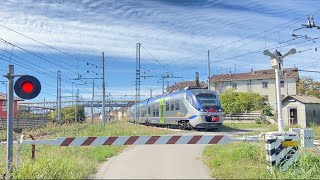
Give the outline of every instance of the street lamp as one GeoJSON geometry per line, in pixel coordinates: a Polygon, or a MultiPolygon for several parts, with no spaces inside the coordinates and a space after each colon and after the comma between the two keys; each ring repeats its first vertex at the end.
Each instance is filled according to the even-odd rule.
{"type": "Polygon", "coordinates": [[[284,130],[284,122],[282,116],[282,109],[281,94],[280,79],[279,75],[279,71],[282,71],[283,69],[283,60],[286,56],[291,55],[296,53],[296,49],[292,48],[290,51],[283,55],[278,51],[277,50],[272,54],[270,51],[266,50],[263,51],[263,54],[267,56],[271,57],[271,67],[275,69],[276,83],[276,90],[277,100],[278,118],[278,124],[279,132],[283,132],[284,130]]]}

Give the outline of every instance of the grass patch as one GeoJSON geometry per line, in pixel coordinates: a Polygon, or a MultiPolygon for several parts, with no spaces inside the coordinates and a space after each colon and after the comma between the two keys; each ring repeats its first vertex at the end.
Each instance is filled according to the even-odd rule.
{"type": "Polygon", "coordinates": [[[314,139],[320,139],[320,125],[318,125],[314,123],[310,125],[310,128],[313,128],[314,132],[314,137],[315,135],[314,139]]]}
{"type": "Polygon", "coordinates": [[[222,128],[226,128],[241,129],[251,129],[258,128],[272,130],[277,130],[277,125],[273,124],[264,124],[248,123],[226,123],[224,124],[223,124],[222,128]]]}
{"type": "MultiPolygon", "coordinates": [[[[108,158],[116,155],[126,147],[124,146],[108,146],[86,147],[61,147],[45,145],[36,145],[36,160],[31,160],[31,145],[25,145],[21,147],[22,163],[18,168],[16,166],[13,174],[15,179],[84,179],[95,173],[97,166],[108,158]]],[[[100,124],[94,124],[88,123],[80,124],[50,125],[46,127],[30,130],[24,130],[23,135],[46,133],[45,136],[38,137],[35,139],[53,139],[57,137],[68,137],[91,136],[98,136],[143,135],[159,135],[172,133],[171,130],[153,128],[151,127],[141,126],[120,122],[121,123],[107,124],[105,128],[100,124]]],[[[2,176],[6,171],[6,146],[0,146],[0,172],[2,176]]],[[[14,154],[18,151],[14,150],[14,154]]],[[[16,165],[16,161],[14,161],[14,165],[16,165]]]]}
{"type": "Polygon", "coordinates": [[[268,173],[265,157],[266,154],[265,149],[265,143],[250,143],[238,142],[225,145],[214,145],[206,147],[203,153],[203,160],[205,164],[209,167],[210,171],[212,177],[220,179],[320,179],[320,174],[319,170],[320,166],[320,155],[313,152],[304,151],[297,162],[297,166],[291,166],[287,171],[283,172],[277,171],[273,174],[268,173]]]}
{"type": "Polygon", "coordinates": [[[251,178],[254,179],[263,178],[267,178],[268,176],[264,162],[265,155],[261,153],[262,149],[261,144],[237,142],[238,143],[234,143],[223,145],[215,145],[206,147],[203,153],[204,159],[205,164],[209,167],[211,176],[215,178],[222,179],[247,179],[251,178]]]}

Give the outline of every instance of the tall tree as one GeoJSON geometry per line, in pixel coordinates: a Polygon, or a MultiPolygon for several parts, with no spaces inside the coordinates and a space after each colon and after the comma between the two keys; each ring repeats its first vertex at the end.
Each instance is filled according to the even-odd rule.
{"type": "Polygon", "coordinates": [[[299,80],[297,87],[297,92],[300,95],[312,95],[316,97],[320,98],[320,82],[316,81],[311,78],[307,77],[309,78],[304,78],[299,80]]]}

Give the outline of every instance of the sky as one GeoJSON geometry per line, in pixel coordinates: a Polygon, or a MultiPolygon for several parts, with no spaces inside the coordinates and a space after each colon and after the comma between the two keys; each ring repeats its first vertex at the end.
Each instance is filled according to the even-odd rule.
{"type": "MultiPolygon", "coordinates": [[[[306,24],[308,15],[314,15],[315,25],[320,24],[320,1],[307,1],[271,0],[267,1],[251,0],[242,1],[226,0],[79,0],[5,0],[1,1],[0,22],[0,75],[6,74],[9,63],[15,65],[15,73],[32,75],[38,78],[42,85],[42,90],[39,96],[29,101],[55,101],[57,89],[57,72],[61,71],[63,100],[70,100],[72,95],[78,90],[83,99],[91,99],[93,88],[93,83],[91,78],[95,78],[95,99],[101,99],[102,91],[102,51],[105,57],[106,91],[114,99],[134,99],[136,74],[136,44],[141,43],[140,53],[141,61],[141,75],[147,78],[141,78],[141,99],[149,98],[151,88],[154,96],[162,93],[162,85],[161,76],[170,74],[173,78],[165,78],[165,86],[182,81],[194,80],[197,71],[201,81],[206,81],[208,76],[208,50],[210,50],[210,65],[211,75],[233,73],[248,72],[252,69],[257,70],[270,69],[270,59],[262,53],[265,48],[273,52],[277,49],[283,54],[295,47],[298,53],[285,58],[284,67],[296,67],[303,70],[320,71],[319,51],[314,51],[319,45],[320,32],[316,28],[295,30],[295,34],[310,37],[308,38],[293,38],[292,31],[301,27],[301,24],[306,24]]],[[[310,77],[320,81],[319,73],[310,73],[299,71],[300,77],[310,77]]],[[[5,92],[5,84],[1,84],[6,79],[1,76],[0,80],[0,92],[5,92]]]]}

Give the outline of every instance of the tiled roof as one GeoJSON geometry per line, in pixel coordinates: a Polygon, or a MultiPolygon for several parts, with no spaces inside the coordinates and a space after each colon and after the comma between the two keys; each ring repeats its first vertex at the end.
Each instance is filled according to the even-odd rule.
{"type": "MultiPolygon", "coordinates": [[[[6,94],[0,92],[0,100],[2,100],[6,99],[6,94]]],[[[14,97],[14,100],[21,101],[22,101],[24,100],[20,98],[14,97]]]]}
{"type": "MultiPolygon", "coordinates": [[[[167,88],[166,89],[167,92],[171,92],[176,90],[180,90],[185,88],[187,87],[196,86],[196,82],[194,81],[185,81],[183,82],[179,82],[175,84],[170,86],[167,88]]],[[[209,86],[206,83],[200,82],[201,87],[203,88],[207,88],[209,86]]]]}
{"type": "MultiPolygon", "coordinates": [[[[245,80],[264,79],[275,79],[275,76],[274,69],[270,69],[266,70],[260,70],[247,73],[228,74],[215,75],[211,77],[210,82],[217,82],[228,81],[245,80]]],[[[298,69],[296,68],[287,68],[282,72],[287,72],[287,78],[298,78],[299,76],[298,69]]]]}
{"type": "Polygon", "coordinates": [[[316,97],[312,96],[304,96],[296,95],[293,95],[285,97],[282,101],[283,101],[287,100],[291,98],[295,99],[300,102],[306,104],[320,104],[320,99],[316,97]]]}

